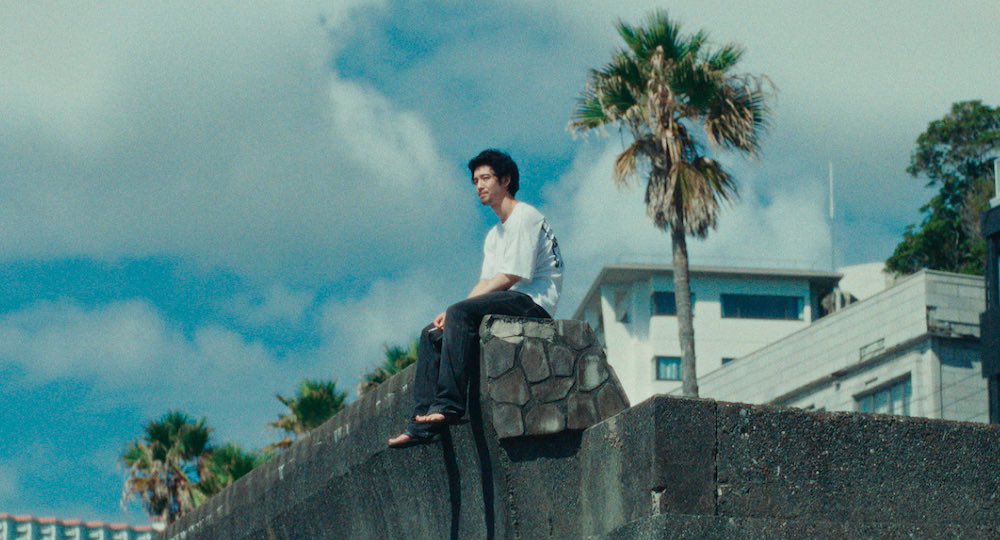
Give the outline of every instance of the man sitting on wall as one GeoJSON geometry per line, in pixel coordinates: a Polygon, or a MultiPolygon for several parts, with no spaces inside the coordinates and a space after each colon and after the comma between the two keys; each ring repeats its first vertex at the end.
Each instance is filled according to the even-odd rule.
{"type": "Polygon", "coordinates": [[[418,361],[414,384],[414,414],[406,431],[388,440],[389,447],[400,448],[433,441],[446,424],[458,421],[466,411],[469,362],[479,362],[479,325],[487,314],[548,318],[554,313],[561,289],[563,266],[556,238],[544,217],[537,209],[515,198],[519,185],[519,168],[508,154],[489,148],[473,158],[468,165],[480,202],[493,210],[500,221],[486,235],[480,281],[474,286],[466,299],[451,306],[422,331],[418,348],[418,361]]]}

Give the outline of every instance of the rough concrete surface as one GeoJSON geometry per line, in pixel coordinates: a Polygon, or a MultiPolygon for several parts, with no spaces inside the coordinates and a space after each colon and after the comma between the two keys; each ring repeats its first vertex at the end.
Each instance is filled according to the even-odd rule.
{"type": "MultiPolygon", "coordinates": [[[[411,410],[413,367],[399,374],[169,528],[166,539],[481,538],[997,538],[1000,525],[1000,426],[849,413],[809,413],[797,410],[658,396],[583,430],[573,429],[572,418],[598,414],[590,395],[570,392],[566,401],[568,429],[551,435],[501,438],[497,428],[510,423],[502,415],[521,418],[519,405],[495,404],[484,393],[490,370],[474,376],[468,423],[452,426],[440,441],[403,450],[388,450],[385,439],[404,428],[411,410]]],[[[590,328],[551,322],[555,337],[578,358],[592,348],[590,328]]],[[[528,336],[523,325],[501,321],[505,338],[544,339],[528,336]]],[[[544,323],[529,329],[534,336],[546,334],[544,323]]]]}
{"type": "Polygon", "coordinates": [[[603,540],[659,540],[667,538],[681,540],[752,540],[765,539],[774,540],[797,539],[824,540],[867,539],[895,540],[932,539],[994,540],[1000,537],[1000,526],[973,526],[950,524],[929,524],[831,521],[819,520],[794,520],[714,516],[698,516],[674,514],[663,514],[639,520],[624,526],[610,533],[593,538],[603,540]]]}

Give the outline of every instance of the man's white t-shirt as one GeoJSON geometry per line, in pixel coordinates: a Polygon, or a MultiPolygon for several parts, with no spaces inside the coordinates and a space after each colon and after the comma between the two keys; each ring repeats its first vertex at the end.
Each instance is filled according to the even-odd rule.
{"type": "Polygon", "coordinates": [[[505,222],[496,224],[487,234],[484,245],[484,258],[480,279],[490,279],[500,273],[514,275],[522,278],[509,289],[526,294],[549,314],[554,315],[561,289],[563,266],[557,240],[545,218],[537,209],[523,202],[518,202],[505,222]]]}

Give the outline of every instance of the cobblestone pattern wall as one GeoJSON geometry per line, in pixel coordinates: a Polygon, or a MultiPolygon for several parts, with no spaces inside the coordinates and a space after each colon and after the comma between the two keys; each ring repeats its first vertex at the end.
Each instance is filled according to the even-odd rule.
{"type": "Polygon", "coordinates": [[[485,397],[492,402],[493,423],[499,438],[552,434],[570,430],[583,430],[629,407],[626,395],[591,327],[584,321],[531,319],[491,316],[483,321],[481,328],[483,367],[487,381],[485,397]]]}

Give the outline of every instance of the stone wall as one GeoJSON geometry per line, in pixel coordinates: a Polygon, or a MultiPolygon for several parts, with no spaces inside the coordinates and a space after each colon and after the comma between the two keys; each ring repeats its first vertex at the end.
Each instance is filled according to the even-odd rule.
{"type": "Polygon", "coordinates": [[[540,339],[550,379],[573,378],[571,388],[597,390],[582,382],[591,345],[575,340],[576,326],[556,322],[536,327],[522,324],[519,335],[496,321],[484,328],[483,339],[505,341],[487,347],[487,357],[503,346],[514,358],[497,367],[488,359],[474,381],[469,423],[451,427],[440,442],[403,450],[387,450],[385,440],[404,426],[409,413],[413,369],[404,371],[261,467],[168,528],[166,539],[435,538],[840,538],[845,537],[1000,538],[1000,426],[846,413],[809,413],[799,410],[657,396],[581,431],[569,430],[547,435],[510,436],[505,414],[497,414],[490,383],[517,368],[531,385],[518,409],[527,427],[525,407],[548,404],[533,388],[546,382],[530,340],[540,339]],[[568,342],[575,358],[572,378],[552,355],[568,342]]]}
{"type": "Polygon", "coordinates": [[[499,438],[552,434],[568,430],[583,430],[629,407],[627,397],[613,370],[608,364],[603,350],[589,325],[581,321],[559,321],[531,320],[509,317],[487,317],[481,328],[483,359],[488,381],[485,396],[491,403],[493,424],[499,438]]]}

